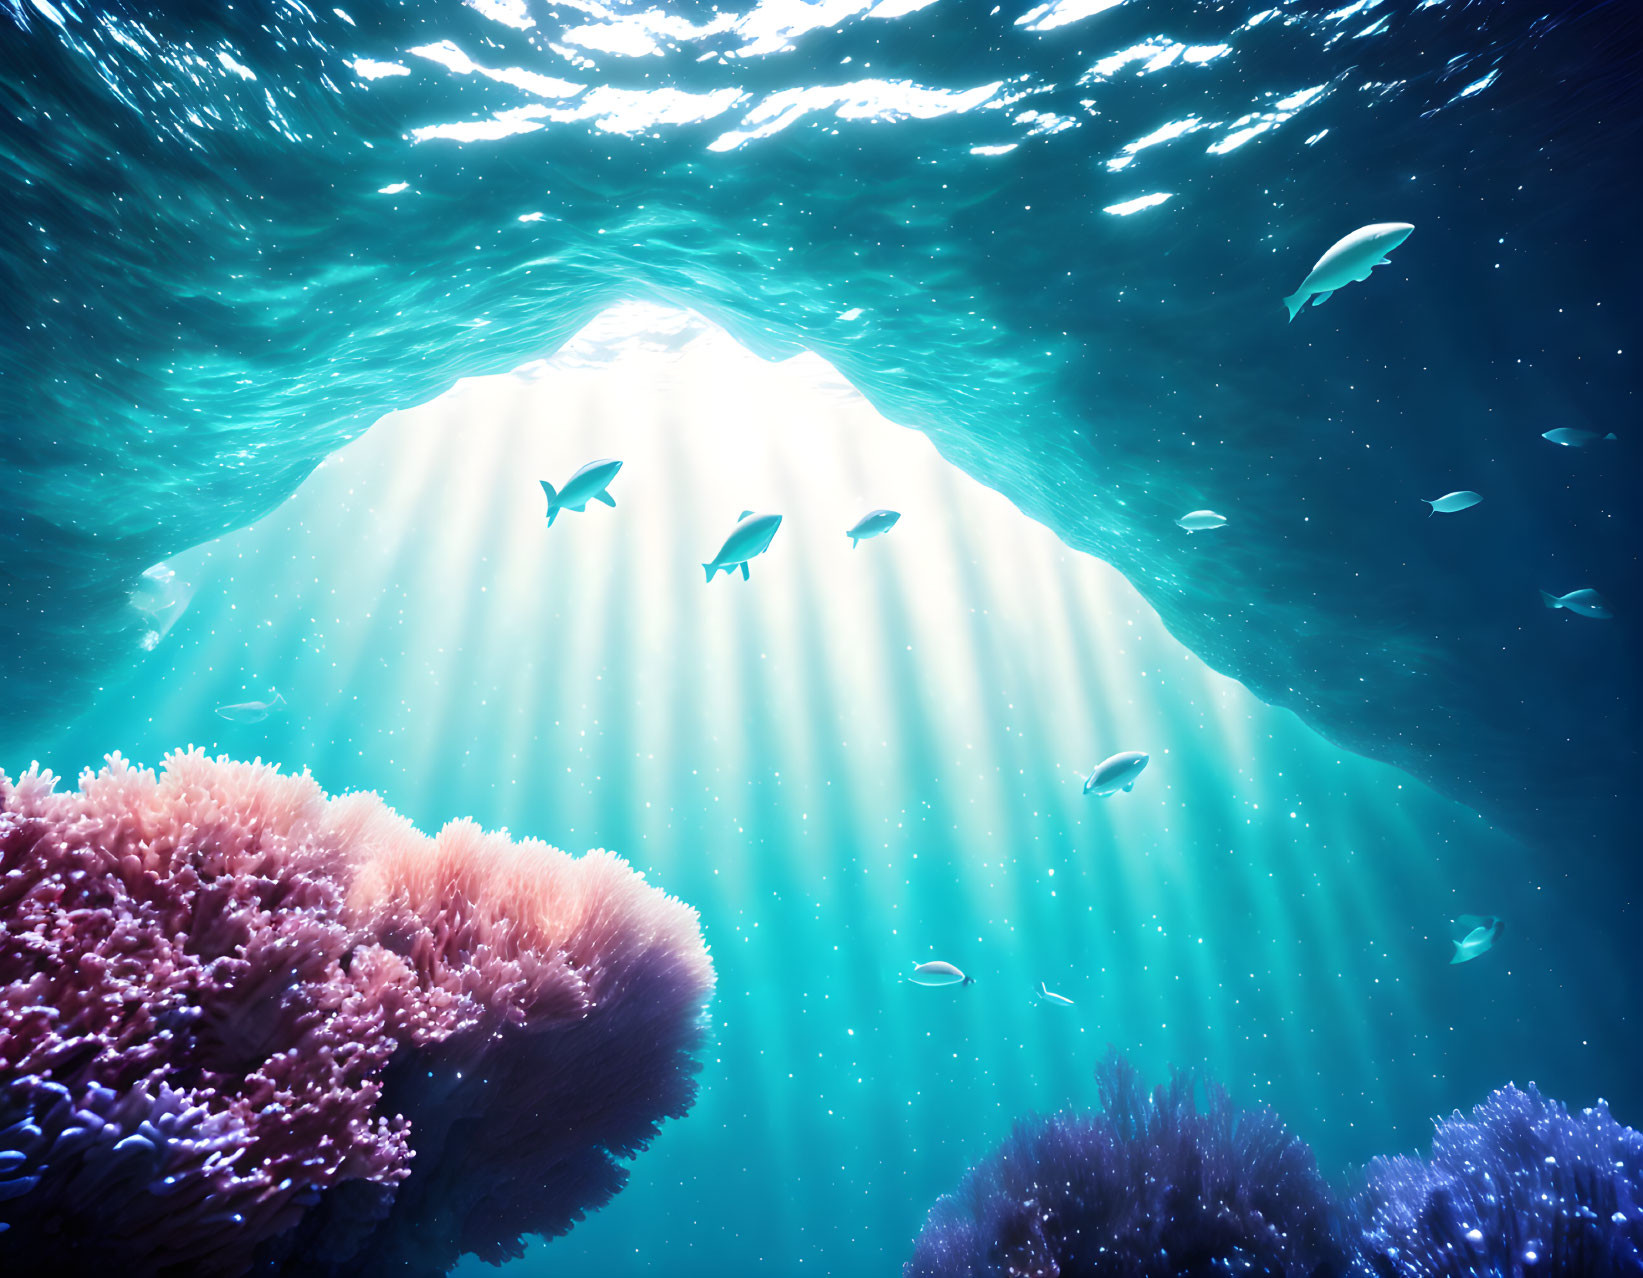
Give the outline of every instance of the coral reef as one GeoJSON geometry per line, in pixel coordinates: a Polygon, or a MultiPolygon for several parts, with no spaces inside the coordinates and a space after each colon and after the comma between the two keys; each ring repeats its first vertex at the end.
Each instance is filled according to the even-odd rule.
{"type": "Polygon", "coordinates": [[[578,857],[455,821],[428,839],[370,794],[328,799],[311,778],[189,752],[170,755],[160,776],[114,759],[65,794],[36,769],[0,789],[0,1270],[60,1275],[441,1274],[463,1252],[498,1261],[521,1253],[521,1234],[558,1235],[622,1187],[626,1159],[690,1106],[712,972],[694,914],[605,851],[578,857]]]}
{"type": "Polygon", "coordinates": [[[1103,1112],[1093,1115],[1066,1114],[1020,1123],[1001,1148],[967,1173],[958,1191],[934,1204],[905,1271],[906,1278],[1159,1278],[1205,1274],[1311,1275],[1344,1272],[1347,1258],[1339,1213],[1309,1149],[1268,1110],[1238,1111],[1222,1089],[1206,1082],[1199,1109],[1196,1078],[1180,1072],[1149,1096],[1126,1061],[1111,1054],[1096,1072],[1103,1112]]]}
{"type": "Polygon", "coordinates": [[[1643,1274],[1643,1134],[1617,1123],[1602,1102],[1575,1115],[1531,1086],[1526,1091],[1510,1086],[1495,1091],[1467,1117],[1457,1113],[1436,1125],[1430,1160],[1397,1156],[1371,1162],[1366,1185],[1352,1205],[1362,1239],[1364,1273],[1382,1278],[1464,1278],[1545,1274],[1583,1278],[1643,1274]]]}

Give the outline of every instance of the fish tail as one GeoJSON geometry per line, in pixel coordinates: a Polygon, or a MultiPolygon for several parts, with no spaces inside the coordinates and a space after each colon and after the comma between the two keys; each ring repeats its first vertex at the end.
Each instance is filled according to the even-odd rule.
{"type": "Polygon", "coordinates": [[[557,503],[557,493],[554,487],[546,480],[541,480],[540,483],[548,502],[547,518],[550,528],[559,512],[559,507],[557,503]]]}
{"type": "Polygon", "coordinates": [[[1562,607],[1562,603],[1559,598],[1543,590],[1539,592],[1545,606],[1550,609],[1556,609],[1562,607]]]}
{"type": "Polygon", "coordinates": [[[703,563],[702,566],[706,575],[706,581],[710,583],[715,575],[716,567],[713,563],[703,563]]]}
{"type": "Polygon", "coordinates": [[[1290,323],[1294,319],[1307,300],[1307,295],[1299,288],[1295,293],[1283,299],[1283,303],[1287,307],[1290,323]]]}
{"type": "Polygon", "coordinates": [[[1614,441],[1618,438],[1617,434],[1613,432],[1608,432],[1603,438],[1608,441],[1614,441]]]}

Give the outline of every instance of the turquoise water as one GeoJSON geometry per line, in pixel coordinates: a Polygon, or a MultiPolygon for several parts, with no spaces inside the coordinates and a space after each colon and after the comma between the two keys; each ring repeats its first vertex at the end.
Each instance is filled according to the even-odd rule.
{"type": "MultiPolygon", "coordinates": [[[[1564,868],[1394,769],[1344,752],[1187,652],[1127,583],[940,459],[924,437],[888,423],[818,358],[763,362],[715,328],[677,312],[624,307],[556,356],[511,376],[468,381],[428,405],[391,416],[322,464],[290,500],[257,523],[171,560],[183,606],[138,676],[104,690],[88,713],[51,737],[40,758],[67,775],[112,749],[149,763],[180,742],[310,770],[329,792],[371,788],[428,831],[459,814],[572,850],[609,846],[699,911],[718,974],[700,1101],[636,1160],[630,1187],[562,1240],[535,1246],[508,1273],[896,1273],[929,1206],[1025,1112],[1094,1105],[1091,1065],[1111,1042],[1155,1077],[1170,1063],[1203,1065],[1243,1102],[1274,1104],[1336,1177],[1373,1153],[1425,1144],[1431,1118],[1512,1077],[1576,1099],[1641,1100],[1596,1033],[1623,1011],[1629,961],[1626,938],[1585,928],[1588,899],[1564,868]],[[783,527],[750,578],[703,583],[699,568],[743,506],[783,511],[783,527]],[[597,505],[545,527],[538,477],[562,478],[595,456],[623,457],[614,510],[597,505]],[[1450,918],[1497,913],[1509,926],[1494,953],[1450,967],[1450,918]],[[1087,769],[1121,748],[1153,755],[1131,794],[1082,795],[1087,769]],[[843,529],[877,504],[904,512],[892,533],[852,550],[843,529]],[[906,981],[912,964],[938,957],[958,964],[976,984],[930,990],[906,981]],[[254,725],[225,723],[214,708],[279,692],[287,708],[254,725]],[[1038,981],[1074,1000],[1071,1008],[1035,1002],[1038,981]]],[[[1193,536],[1193,554],[1216,555],[1212,534],[1193,536]]]]}
{"type": "MultiPolygon", "coordinates": [[[[629,1185],[561,1239],[532,1245],[511,1274],[898,1274],[928,1211],[1027,1114],[1095,1105],[1094,1067],[1111,1044],[1153,1082],[1179,1064],[1224,1082],[1237,1105],[1273,1105],[1343,1190],[1370,1156],[1425,1146],[1433,1119],[1512,1081],[1643,1124],[1636,989],[1643,739],[1638,397],[1643,16],[1625,0],[749,0],[741,7],[687,0],[361,0],[341,5],[0,0],[0,772],[14,780],[35,758],[67,780],[114,752],[152,766],[181,745],[307,772],[331,795],[372,790],[426,832],[463,817],[576,852],[608,847],[697,912],[717,973],[696,1104],[633,1160],[629,1185]],[[1285,303],[1331,243],[1385,221],[1415,227],[1374,273],[1291,317],[1285,303]],[[703,582],[702,567],[745,508],[784,517],[750,576],[703,582]],[[596,457],[621,458],[615,503],[545,521],[542,490],[596,457]],[[1129,749],[1151,754],[1131,793],[1084,795],[1092,766],[1129,749]],[[1449,963],[1460,915],[1504,919],[1497,945],[1470,963],[1449,963]],[[851,549],[844,530],[875,506],[903,512],[891,533],[851,549]],[[913,965],[940,959],[975,979],[954,989],[912,984],[913,965]],[[1607,618],[1544,607],[1544,593],[1600,591],[1607,618]],[[1462,489],[1482,503],[1439,518],[1424,503],[1462,489]],[[266,720],[230,722],[220,707],[274,700],[266,720]],[[1227,525],[1188,535],[1177,519],[1204,508],[1227,525]]],[[[92,924],[24,925],[11,876],[55,854],[0,810],[0,1009],[0,1249],[54,1246],[58,1208],[90,1232],[117,1216],[75,1176],[79,1095],[41,1132],[30,1125],[80,1045],[14,1079],[11,1028],[58,1024],[35,979],[48,959],[79,980],[92,924]]],[[[418,1048],[397,1054],[387,1090],[438,1111],[445,1096],[418,1048]]],[[[406,1216],[454,1249],[460,1230],[407,1192],[380,1233],[414,1251],[406,1216]]],[[[356,1183],[306,1218],[328,1242],[375,1201],[356,1183]]],[[[517,1232],[511,1183],[472,1215],[480,1247],[517,1232]]],[[[126,1206],[172,1184],[126,1172],[126,1206]]],[[[200,1011],[191,987],[163,1032],[200,1011]]]]}

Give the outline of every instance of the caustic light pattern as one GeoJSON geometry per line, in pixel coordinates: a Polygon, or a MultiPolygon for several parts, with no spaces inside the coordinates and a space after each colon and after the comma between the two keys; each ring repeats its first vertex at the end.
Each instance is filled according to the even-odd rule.
{"type": "Polygon", "coordinates": [[[369,793],[328,799],[309,776],[178,751],[158,776],[115,757],[67,794],[39,769],[0,782],[0,1227],[8,1272],[70,1274],[442,1274],[462,1252],[497,1262],[521,1254],[521,1234],[559,1235],[623,1186],[626,1159],[689,1107],[713,973],[694,913],[606,851],[578,857],[456,820],[429,839],[369,793]]]}

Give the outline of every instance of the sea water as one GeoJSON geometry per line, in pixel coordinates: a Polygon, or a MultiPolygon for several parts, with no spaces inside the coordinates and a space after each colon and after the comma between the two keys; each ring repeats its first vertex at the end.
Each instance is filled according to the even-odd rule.
{"type": "Polygon", "coordinates": [[[1,0],[2,218],[0,769],[39,760],[69,779],[113,750],[148,765],[182,744],[310,772],[329,793],[371,789],[426,831],[461,816],[575,851],[609,847],[698,911],[718,975],[697,1104],[663,1129],[612,1203],[510,1267],[517,1274],[895,1274],[930,1206],[1029,1113],[1094,1108],[1093,1066],[1112,1044],[1155,1081],[1182,1064],[1279,1111],[1341,1185],[1372,1155],[1424,1146],[1432,1120],[1512,1079],[1643,1121],[1634,1010],[1637,768],[1635,285],[1635,120],[1621,6],[1409,3],[863,3],[652,7],[524,1],[210,10],[1,0]],[[1282,302],[1334,240],[1365,223],[1406,219],[1418,228],[1384,268],[1288,321],[1282,302]],[[701,572],[745,508],[784,517],[747,581],[701,572]],[[623,460],[613,499],[546,522],[542,489],[601,456],[623,460]],[[1151,755],[1129,793],[1083,794],[1092,767],[1125,749],[1151,755]],[[1547,611],[1537,593],[1593,586],[1617,605],[1608,623],[1547,611]],[[1504,918],[1494,950],[1452,966],[1456,917],[1504,918]],[[844,531],[875,506],[902,512],[896,528],[853,549],[844,531]],[[974,984],[925,989],[906,978],[926,960],[953,962],[974,984]],[[1478,508],[1430,518],[1422,502],[1459,488],[1484,494],[1478,508]],[[1541,438],[1557,425],[1621,437],[1573,450],[1541,438]],[[230,723],[217,708],[279,697],[266,719],[230,723]],[[1175,520],[1203,507],[1228,524],[1189,535],[1175,520]]]}
{"type": "Polygon", "coordinates": [[[1337,1174],[1375,1153],[1424,1144],[1430,1115],[1474,1101],[1509,1075],[1568,1091],[1626,1088],[1592,1040],[1619,989],[1582,975],[1630,964],[1627,938],[1589,932],[1542,857],[1395,770],[1342,751],[1183,650],[1127,584],[943,462],[920,435],[889,424],[814,356],[767,364],[689,315],[627,307],[553,358],[512,376],[467,381],[425,407],[392,416],[326,462],[289,501],[259,523],[169,561],[194,598],[137,679],[104,697],[45,754],[64,773],[112,748],[146,761],[181,743],[311,770],[329,790],[373,789],[426,830],[458,814],[570,848],[611,847],[699,911],[719,976],[700,1102],[635,1163],[631,1187],[564,1239],[532,1248],[519,1273],[895,1273],[930,1203],[1027,1113],[1095,1106],[1091,1067],[1111,1043],[1159,1079],[1170,1063],[1200,1067],[1249,1103],[1273,1104],[1337,1174]],[[699,568],[745,505],[784,512],[782,528],[749,577],[703,582],[699,568]],[[594,503],[547,526],[539,476],[557,481],[596,456],[624,458],[613,509],[594,503]],[[1463,912],[1509,918],[1509,940],[1479,962],[1450,967],[1452,917],[1463,912]],[[1130,793],[1086,797],[1081,782],[1100,757],[1133,747],[1153,756],[1130,793]],[[852,550],[844,531],[861,512],[890,503],[904,514],[895,530],[852,550]],[[252,725],[225,723],[213,708],[279,692],[287,707],[252,725]],[[975,985],[933,990],[908,982],[913,964],[954,961],[975,985]],[[1039,981],[1074,1001],[1070,1008],[1037,1001],[1039,981]]]}

